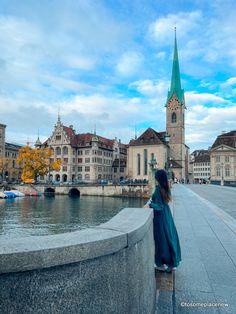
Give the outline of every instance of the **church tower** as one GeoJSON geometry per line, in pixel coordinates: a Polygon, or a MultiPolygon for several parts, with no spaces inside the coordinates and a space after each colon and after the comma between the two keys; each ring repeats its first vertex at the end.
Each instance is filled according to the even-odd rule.
{"type": "Polygon", "coordinates": [[[179,64],[178,55],[176,33],[176,28],[175,28],[174,51],[172,71],[171,84],[170,89],[168,93],[166,104],[166,130],[170,137],[169,145],[170,149],[170,155],[172,162],[175,166],[175,176],[179,179],[186,179],[186,155],[185,134],[185,106],[184,91],[181,87],[179,64]]]}

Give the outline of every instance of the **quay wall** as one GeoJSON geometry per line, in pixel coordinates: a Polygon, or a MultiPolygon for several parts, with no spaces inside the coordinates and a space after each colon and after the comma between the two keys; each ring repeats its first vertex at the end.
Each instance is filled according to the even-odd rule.
{"type": "MultiPolygon", "coordinates": [[[[122,197],[131,197],[150,198],[150,189],[149,185],[90,185],[84,186],[80,185],[70,186],[56,186],[54,185],[49,188],[55,189],[55,194],[62,195],[68,195],[71,189],[77,189],[80,193],[80,195],[103,196],[122,197]]],[[[42,193],[50,186],[44,185],[32,185],[34,189],[42,193]]],[[[24,192],[28,185],[15,185],[14,187],[20,191],[24,192]]]]}
{"type": "Polygon", "coordinates": [[[17,313],[45,313],[106,314],[114,313],[121,314],[154,313],[156,292],[154,270],[153,215],[152,210],[140,208],[126,208],[109,221],[99,226],[74,232],[56,235],[30,237],[0,241],[0,314],[17,313]]]}

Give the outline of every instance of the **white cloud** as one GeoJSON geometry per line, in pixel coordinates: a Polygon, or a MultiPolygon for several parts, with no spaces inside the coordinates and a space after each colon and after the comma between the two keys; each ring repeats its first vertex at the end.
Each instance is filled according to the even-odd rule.
{"type": "Polygon", "coordinates": [[[217,136],[224,130],[227,131],[235,130],[236,112],[236,105],[232,104],[230,106],[223,108],[218,108],[214,107],[208,108],[202,105],[196,106],[191,107],[191,110],[186,112],[186,142],[190,145],[191,149],[198,148],[206,148],[210,145],[212,145],[217,136]]]}
{"type": "Polygon", "coordinates": [[[191,34],[192,30],[196,29],[202,19],[202,15],[201,11],[193,11],[191,12],[180,12],[176,14],[168,14],[167,16],[159,18],[149,26],[149,36],[156,41],[157,45],[169,45],[173,40],[173,33],[174,27],[177,27],[178,36],[179,38],[184,37],[186,33],[191,34]]]}
{"type": "Polygon", "coordinates": [[[157,59],[164,60],[166,57],[166,52],[164,51],[162,51],[156,54],[157,59]]]}
{"type": "Polygon", "coordinates": [[[169,81],[161,80],[155,81],[148,79],[144,80],[135,81],[129,85],[131,88],[135,88],[142,94],[146,96],[153,97],[160,97],[162,98],[166,96],[167,94],[168,88],[170,84],[170,82],[169,81]]]}
{"type": "Polygon", "coordinates": [[[143,61],[143,57],[140,53],[132,51],[128,51],[130,52],[125,52],[120,58],[117,64],[116,68],[118,73],[124,76],[129,76],[134,74],[138,72],[139,71],[143,61]]]}
{"type": "Polygon", "coordinates": [[[228,79],[227,79],[225,83],[221,84],[221,87],[224,87],[236,85],[236,77],[232,77],[228,79]]]}
{"type": "MultiPolygon", "coordinates": [[[[206,93],[198,93],[195,91],[185,92],[185,97],[187,106],[194,106],[204,104],[204,105],[211,104],[220,104],[224,105],[229,104],[229,101],[221,97],[214,94],[206,93]]],[[[192,108],[191,109],[192,111],[192,108]]]]}

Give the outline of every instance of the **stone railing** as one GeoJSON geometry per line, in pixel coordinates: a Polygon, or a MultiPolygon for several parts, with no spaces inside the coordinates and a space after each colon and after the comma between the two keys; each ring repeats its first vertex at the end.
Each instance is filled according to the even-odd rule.
{"type": "Polygon", "coordinates": [[[50,236],[32,237],[0,241],[0,313],[74,313],[93,314],[120,313],[125,314],[148,313],[154,313],[155,296],[154,257],[152,210],[148,209],[142,209],[126,208],[108,222],[96,227],[74,232],[50,236]]]}

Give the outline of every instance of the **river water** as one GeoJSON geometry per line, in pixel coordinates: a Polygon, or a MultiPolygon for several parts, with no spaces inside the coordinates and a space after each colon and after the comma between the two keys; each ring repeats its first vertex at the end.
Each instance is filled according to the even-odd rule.
{"type": "Polygon", "coordinates": [[[68,196],[59,196],[51,197],[41,196],[39,197],[27,197],[11,199],[0,199],[0,239],[8,238],[16,238],[28,236],[49,235],[74,231],[86,228],[90,226],[95,226],[107,221],[117,214],[122,208],[131,207],[142,207],[146,201],[138,198],[133,198],[84,196],[80,198],[72,198],[68,196]]]}

